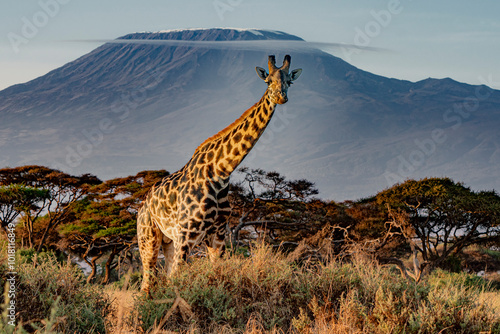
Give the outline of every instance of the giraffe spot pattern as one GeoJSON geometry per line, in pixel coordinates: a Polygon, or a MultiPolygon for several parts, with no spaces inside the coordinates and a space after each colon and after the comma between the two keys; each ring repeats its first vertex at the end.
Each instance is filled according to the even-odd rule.
{"type": "Polygon", "coordinates": [[[238,133],[234,135],[233,140],[236,143],[240,142],[242,138],[242,137],[241,133],[238,133]]]}

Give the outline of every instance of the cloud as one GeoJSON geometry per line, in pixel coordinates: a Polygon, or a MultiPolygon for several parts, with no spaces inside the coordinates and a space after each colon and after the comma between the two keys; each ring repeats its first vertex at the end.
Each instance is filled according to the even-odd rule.
{"type": "Polygon", "coordinates": [[[174,40],[152,39],[127,39],[99,40],[75,40],[70,42],[97,43],[122,44],[138,44],[191,47],[215,49],[228,49],[248,51],[254,51],[259,50],[266,51],[270,49],[280,51],[302,51],[308,52],[317,49],[335,49],[348,48],[365,50],[370,51],[385,51],[380,48],[359,46],[351,44],[318,42],[310,42],[295,40],[252,40],[230,41],[208,41],[174,40]]]}

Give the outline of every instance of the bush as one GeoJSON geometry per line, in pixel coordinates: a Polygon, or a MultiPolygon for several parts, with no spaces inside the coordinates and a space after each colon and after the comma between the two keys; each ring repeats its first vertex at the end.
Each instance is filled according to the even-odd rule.
{"type": "MultiPolygon", "coordinates": [[[[45,324],[52,324],[51,328],[45,330],[66,333],[105,333],[105,323],[104,318],[109,307],[109,302],[99,286],[86,284],[82,271],[69,261],[63,264],[59,263],[53,255],[46,253],[42,256],[31,255],[26,258],[17,255],[16,300],[16,321],[19,331],[21,326],[26,330],[31,332],[39,328],[45,328],[45,324]]],[[[1,277],[5,277],[8,271],[6,266],[0,266],[1,277]]],[[[2,296],[2,303],[6,302],[2,296]]],[[[0,251],[5,252],[3,247],[0,251]]],[[[0,283],[5,284],[4,280],[0,283]]]]}
{"type": "Polygon", "coordinates": [[[422,300],[418,308],[411,316],[409,323],[409,328],[414,332],[434,333],[446,328],[451,332],[456,333],[477,333],[483,331],[494,333],[500,333],[500,316],[493,308],[491,302],[481,298],[482,294],[490,290],[489,284],[483,279],[477,276],[464,273],[448,273],[442,270],[436,270],[428,279],[429,290],[425,299],[422,300]]]}
{"type": "MultiPolygon", "coordinates": [[[[276,325],[281,327],[288,326],[292,316],[298,309],[297,304],[305,301],[299,293],[290,298],[293,294],[303,289],[303,283],[281,253],[273,253],[270,247],[260,247],[253,250],[252,258],[246,258],[242,255],[231,256],[227,254],[222,258],[217,258],[210,261],[206,259],[196,259],[190,264],[183,264],[171,279],[167,278],[161,275],[158,279],[158,288],[153,293],[153,300],[146,298],[138,298],[137,303],[145,331],[154,325],[173,304],[176,296],[174,289],[178,289],[180,295],[191,306],[196,318],[196,324],[206,331],[214,324],[227,324],[235,328],[243,328],[253,314],[258,313],[266,328],[271,328],[276,325]],[[155,300],[169,300],[170,298],[170,303],[158,305],[155,300]]],[[[172,328],[180,324],[182,328],[187,329],[190,324],[182,324],[181,314],[177,314],[166,324],[172,328]]]]}

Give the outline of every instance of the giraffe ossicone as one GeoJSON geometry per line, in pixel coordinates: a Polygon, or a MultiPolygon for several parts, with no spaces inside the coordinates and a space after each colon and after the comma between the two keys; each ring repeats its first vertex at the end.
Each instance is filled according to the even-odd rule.
{"type": "Polygon", "coordinates": [[[285,55],[282,67],[276,67],[275,55],[271,55],[268,59],[269,72],[260,67],[256,67],[257,75],[266,82],[268,86],[260,101],[247,110],[233,123],[215,135],[209,138],[198,147],[189,162],[180,170],[166,177],[158,184],[152,187],[138,213],[137,226],[138,244],[143,266],[143,278],[141,290],[148,293],[151,287],[151,279],[156,266],[161,245],[165,258],[165,268],[169,276],[175,270],[181,260],[186,260],[193,248],[198,245],[204,243],[209,247],[222,251],[225,244],[226,221],[230,214],[228,195],[229,178],[231,174],[251,150],[271,120],[277,104],[285,104],[288,100],[287,91],[292,82],[300,76],[302,69],[297,69],[289,72],[291,56],[285,55]]]}

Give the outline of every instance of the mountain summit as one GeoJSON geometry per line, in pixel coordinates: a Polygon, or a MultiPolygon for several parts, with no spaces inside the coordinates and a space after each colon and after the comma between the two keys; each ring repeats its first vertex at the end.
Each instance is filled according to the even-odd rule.
{"type": "MultiPolygon", "coordinates": [[[[27,83],[12,86],[0,92],[0,166],[14,166],[26,164],[43,164],[76,174],[91,172],[104,179],[133,174],[140,170],[165,168],[173,173],[186,163],[200,143],[232,122],[261,97],[266,88],[255,72],[255,66],[266,66],[268,53],[282,58],[286,52],[272,47],[272,41],[303,41],[298,37],[282,32],[252,29],[192,29],[128,34],[120,38],[133,40],[224,41],[268,41],[257,49],[222,47],[211,48],[205,44],[170,45],[133,43],[129,44],[107,43],[80,58],[27,83]]],[[[447,176],[478,189],[500,189],[500,92],[485,86],[473,86],[446,79],[428,79],[416,83],[382,77],[361,70],[330,54],[318,50],[292,51],[292,67],[304,69],[301,78],[290,91],[288,104],[278,107],[271,124],[243,165],[278,171],[291,178],[305,178],[316,183],[322,197],[338,200],[353,199],[373,194],[407,178],[420,178],[426,176],[447,176]]]]}

